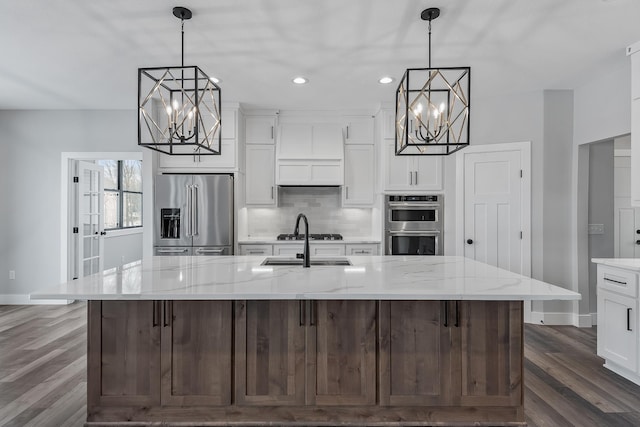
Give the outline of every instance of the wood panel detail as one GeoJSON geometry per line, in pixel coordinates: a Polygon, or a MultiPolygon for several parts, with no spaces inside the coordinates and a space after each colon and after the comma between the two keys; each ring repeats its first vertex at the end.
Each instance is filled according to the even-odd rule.
{"type": "Polygon", "coordinates": [[[306,404],[311,405],[374,405],[376,401],[376,301],[340,300],[320,300],[309,302],[309,319],[310,325],[307,335],[307,383],[306,404]]]}
{"type": "Polygon", "coordinates": [[[305,359],[305,323],[301,316],[301,305],[307,303],[298,301],[239,301],[235,303],[236,332],[235,343],[235,397],[237,405],[304,405],[305,381],[304,363],[305,359]]]}
{"type": "Polygon", "coordinates": [[[381,301],[380,306],[380,399],[381,405],[400,406],[444,406],[453,404],[460,386],[459,377],[453,373],[459,371],[460,356],[459,351],[453,351],[452,329],[444,325],[445,307],[446,302],[438,301],[381,301]]]}
{"type": "Polygon", "coordinates": [[[460,303],[460,320],[462,359],[461,404],[469,406],[506,406],[521,405],[523,401],[522,373],[523,343],[523,302],[503,301],[464,301],[460,303]]]}
{"type": "Polygon", "coordinates": [[[152,301],[90,301],[89,305],[88,404],[90,409],[95,406],[131,406],[158,405],[160,401],[160,328],[154,325],[154,318],[156,303],[152,301]]]}
{"type": "Polygon", "coordinates": [[[194,406],[227,405],[231,403],[231,391],[232,317],[230,301],[165,301],[163,311],[162,344],[162,405],[194,406]]]}

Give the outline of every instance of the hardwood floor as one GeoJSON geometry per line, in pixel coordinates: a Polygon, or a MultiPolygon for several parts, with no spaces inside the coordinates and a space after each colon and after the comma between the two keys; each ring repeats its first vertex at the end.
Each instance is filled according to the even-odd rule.
{"type": "MultiPolygon", "coordinates": [[[[86,303],[76,303],[68,306],[0,306],[0,426],[82,426],[85,418],[86,404],[86,303]]],[[[568,326],[555,327],[527,325],[525,329],[525,409],[527,422],[533,427],[554,426],[640,426],[640,387],[602,368],[602,359],[596,356],[596,328],[580,329],[568,326]]]]}

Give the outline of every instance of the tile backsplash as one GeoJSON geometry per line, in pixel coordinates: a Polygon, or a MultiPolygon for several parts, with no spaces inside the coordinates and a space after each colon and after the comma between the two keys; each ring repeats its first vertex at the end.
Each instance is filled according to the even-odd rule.
{"type": "Polygon", "coordinates": [[[302,212],[307,216],[311,233],[340,233],[346,238],[367,237],[372,235],[372,208],[342,208],[341,193],[341,187],[278,187],[278,207],[272,208],[247,208],[247,230],[249,238],[273,238],[279,234],[293,232],[297,215],[302,212]]]}

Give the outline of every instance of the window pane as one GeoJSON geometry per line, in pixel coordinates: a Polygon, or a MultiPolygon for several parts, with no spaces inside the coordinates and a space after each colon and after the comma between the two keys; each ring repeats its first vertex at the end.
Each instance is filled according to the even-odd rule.
{"type": "Polygon", "coordinates": [[[118,160],[98,160],[96,164],[102,165],[104,170],[104,174],[103,181],[105,189],[118,189],[118,160]]]}
{"type": "Polygon", "coordinates": [[[127,227],[142,226],[142,194],[134,193],[123,193],[123,227],[127,227]]]}
{"type": "Polygon", "coordinates": [[[119,193],[116,191],[111,191],[105,190],[104,195],[104,228],[109,229],[118,228],[119,226],[118,222],[119,202],[119,193]]]}
{"type": "Polygon", "coordinates": [[[142,162],[139,160],[122,160],[122,190],[127,191],[142,192],[142,162]]]}

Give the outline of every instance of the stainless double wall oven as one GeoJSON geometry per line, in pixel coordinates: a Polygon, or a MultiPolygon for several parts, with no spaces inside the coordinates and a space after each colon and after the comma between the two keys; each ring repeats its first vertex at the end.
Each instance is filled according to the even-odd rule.
{"type": "Polygon", "coordinates": [[[385,202],[385,254],[390,255],[443,255],[443,195],[387,195],[385,202]]]}

